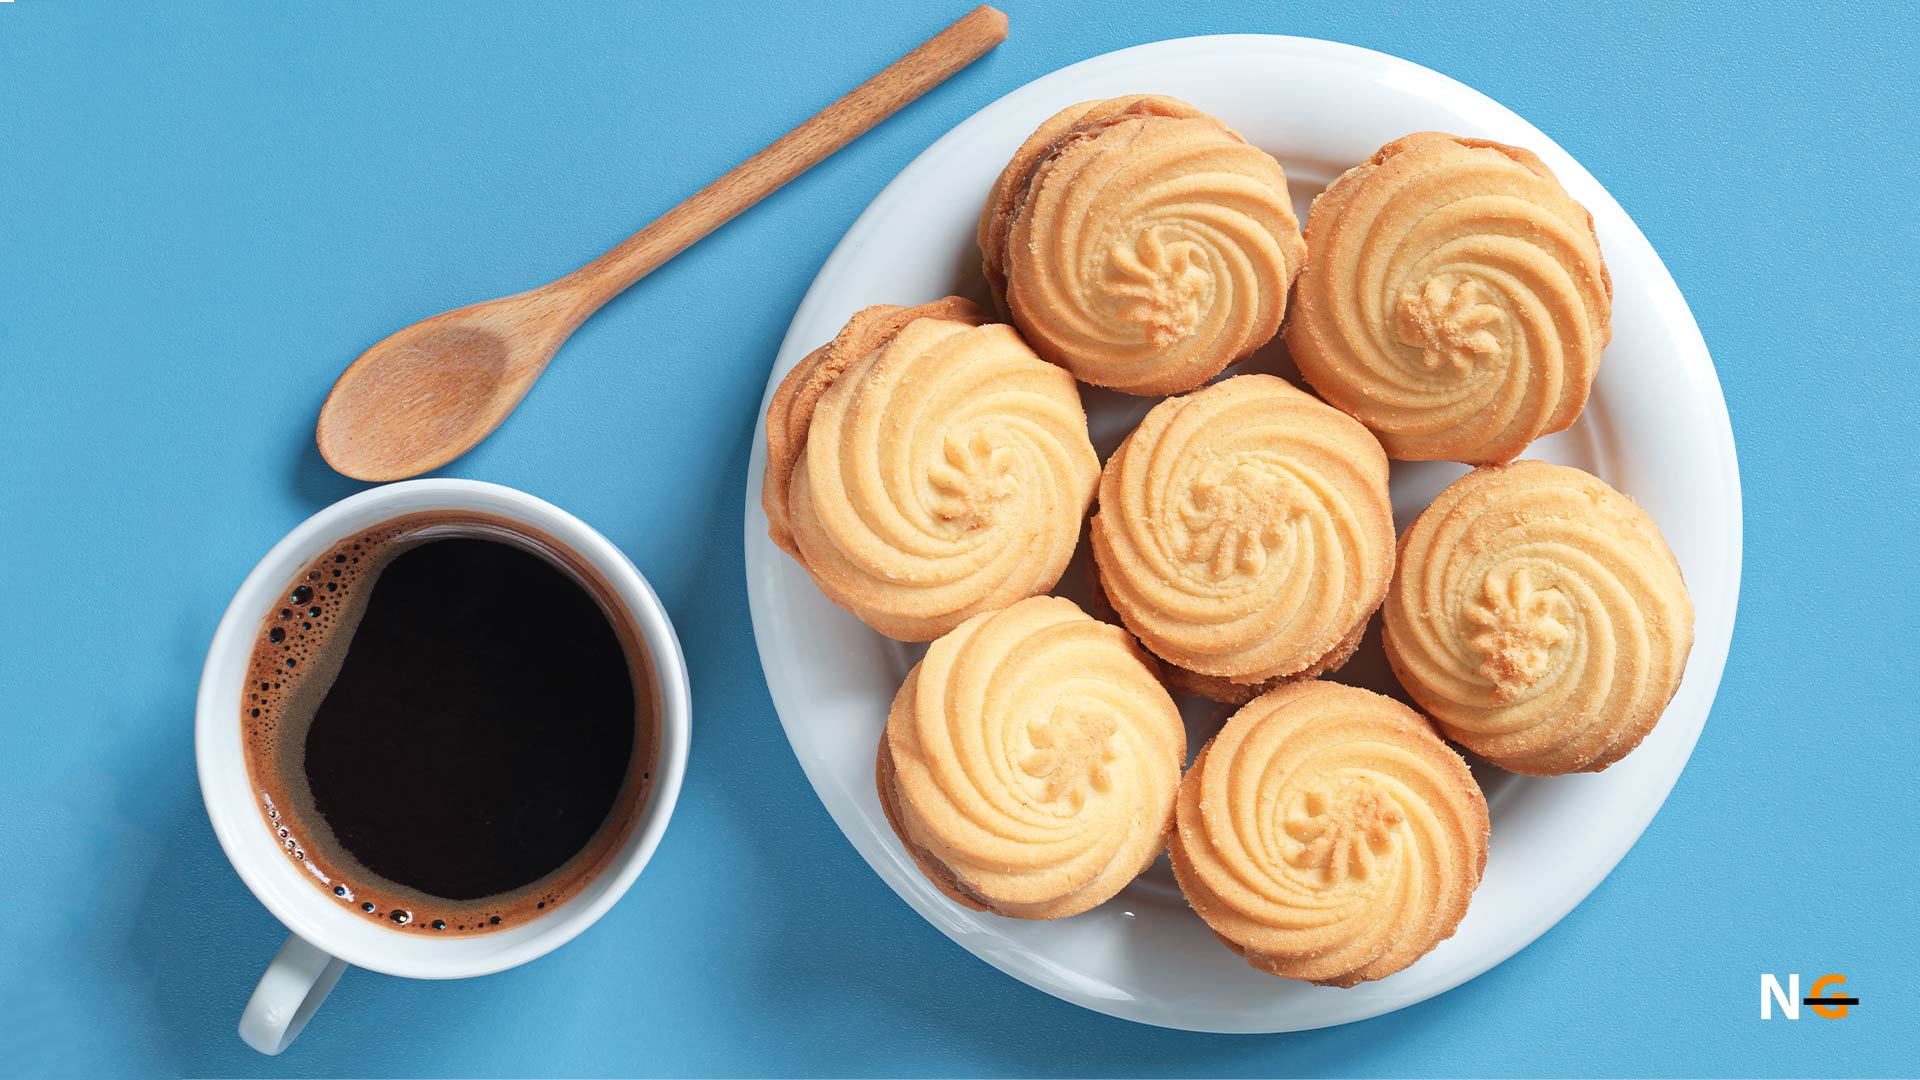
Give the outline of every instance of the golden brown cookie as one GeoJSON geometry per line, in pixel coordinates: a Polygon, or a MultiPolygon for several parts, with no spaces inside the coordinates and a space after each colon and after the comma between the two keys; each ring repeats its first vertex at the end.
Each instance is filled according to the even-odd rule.
{"type": "MultiPolygon", "coordinates": [[[[1173,692],[1203,697],[1224,705],[1241,706],[1263,694],[1286,684],[1316,677],[1326,672],[1339,669],[1357,653],[1368,621],[1363,620],[1350,637],[1313,665],[1299,672],[1256,683],[1238,683],[1221,676],[1204,675],[1178,666],[1158,657],[1157,669],[1165,685],[1173,692]]],[[[1097,560],[1089,559],[1087,563],[1090,594],[1088,612],[1096,618],[1124,626],[1101,584],[1097,560]]]]}
{"type": "Polygon", "coordinates": [[[1148,866],[1164,846],[1187,748],[1179,712],[1135,642],[1124,630],[1095,620],[1061,597],[1035,597],[969,620],[931,645],[895,698],[879,751],[876,780],[883,808],[906,848],[929,879],[961,904],[1018,918],[1047,919],[1077,914],[1109,899],[1148,866]]]}
{"type": "MultiPolygon", "coordinates": [[[[1246,374],[1156,405],[1105,465],[1090,535],[1101,587],[1122,621],[1159,658],[1197,675],[1248,686],[1325,671],[1351,655],[1392,574],[1394,549],[1387,460],[1377,441],[1355,421],[1276,377],[1246,374]]],[[[1189,686],[1219,700],[1231,700],[1222,687],[1198,681],[1189,686]]]]}
{"type": "Polygon", "coordinates": [[[1452,739],[1490,762],[1515,772],[1545,775],[1602,770],[1635,748],[1656,723],[1679,686],[1692,640],[1693,609],[1676,560],[1650,517],[1637,504],[1586,472],[1537,460],[1475,470],[1446,488],[1409,528],[1401,542],[1400,568],[1383,610],[1387,658],[1405,689],[1452,739]]]}
{"type": "Polygon", "coordinates": [[[1304,377],[1324,399],[1368,425],[1395,459],[1499,463],[1515,458],[1537,437],[1570,427],[1583,408],[1611,331],[1611,284],[1588,211],[1573,199],[1534,153],[1497,143],[1430,132],[1400,138],[1337,180],[1312,203],[1306,230],[1309,253],[1284,338],[1304,377]]]}
{"type": "Polygon", "coordinates": [[[1276,160],[1209,115],[1171,98],[1137,95],[1075,105],[1050,118],[1021,146],[993,187],[977,231],[986,276],[1001,303],[1038,353],[1089,383],[1137,394],[1168,394],[1192,389],[1271,340],[1279,329],[1293,282],[1307,256],[1283,172],[1276,160]]]}
{"type": "Polygon", "coordinates": [[[973,303],[950,298],[914,308],[874,307],[857,314],[833,341],[810,354],[778,386],[767,415],[768,457],[762,496],[772,538],[807,569],[823,593],[883,634],[905,641],[932,640],[970,617],[1052,589],[1072,556],[1100,469],[1074,381],[1033,354],[1011,326],[991,323],[973,303]]]}
{"type": "Polygon", "coordinates": [[[1208,926],[1253,966],[1276,975],[1342,987],[1384,977],[1405,968],[1454,933],[1485,867],[1489,821],[1484,797],[1463,759],[1438,737],[1419,714],[1390,698],[1341,684],[1308,680],[1265,694],[1238,711],[1202,751],[1181,784],[1170,854],[1181,890],[1208,926]]]}

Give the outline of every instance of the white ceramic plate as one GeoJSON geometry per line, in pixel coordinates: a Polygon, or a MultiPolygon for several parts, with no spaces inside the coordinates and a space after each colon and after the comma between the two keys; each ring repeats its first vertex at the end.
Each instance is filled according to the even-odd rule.
{"type": "MultiPolygon", "coordinates": [[[[921,649],[886,641],[831,603],[768,538],[760,503],[765,430],[756,431],[747,482],[744,544],[751,612],[763,669],[789,741],[823,803],[860,853],[900,896],[948,936],[1001,970],[1058,997],[1116,1017],[1205,1032],[1274,1032],[1336,1025],[1392,1011],[1458,986],[1526,946],[1582,900],[1624,855],[1662,804],[1697,741],[1723,670],[1735,612],[1742,543],[1740,490],[1730,423],[1713,365],[1685,301],[1642,233],[1592,176],[1539,130],[1486,96],[1424,67],[1353,46],[1279,36],[1219,36],[1166,41],[1107,54],[1045,76],[1009,94],[953,129],[907,167],[856,221],[815,279],[784,340],[767,389],[857,310],[875,303],[918,304],[953,292],[986,300],[974,239],[975,221],[991,182],[1023,138],[1061,106],[1138,91],[1174,95],[1220,117],[1283,163],[1303,222],[1309,199],[1341,172],[1400,134],[1431,129],[1510,142],[1537,151],[1593,216],[1615,284],[1614,331],[1589,406],[1572,430],[1538,441],[1526,455],[1584,467],[1637,499],[1656,519],[1680,560],[1697,609],[1696,640],[1683,684],[1657,729],[1632,755],[1602,774],[1531,780],[1479,766],[1494,822],[1487,872],[1459,932],[1409,970],[1345,991],[1291,982],[1256,972],[1218,943],[1183,902],[1164,859],[1106,906],[1066,921],[1028,922],[972,912],[950,902],[919,874],[885,821],[874,790],[873,758],[892,696],[921,649]]],[[[1392,479],[1396,515],[1402,528],[1463,466],[1396,463],[1392,479]]],[[[1089,389],[1085,394],[1096,444],[1106,454],[1153,402],[1089,389]]],[[[1375,640],[1336,679],[1392,690],[1375,640]]],[[[1212,734],[1216,713],[1189,703],[1191,746],[1212,734]]],[[[1277,344],[1238,369],[1291,371],[1277,344]]]]}

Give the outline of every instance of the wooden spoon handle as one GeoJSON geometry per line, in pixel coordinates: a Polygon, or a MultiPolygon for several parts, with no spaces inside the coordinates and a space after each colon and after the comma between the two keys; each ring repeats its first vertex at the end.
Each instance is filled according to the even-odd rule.
{"type": "Polygon", "coordinates": [[[983,4],[669,211],[602,256],[555,284],[577,296],[576,319],[582,319],[613,297],[703,237],[855,139],[995,47],[1007,37],[1007,16],[983,4]]]}

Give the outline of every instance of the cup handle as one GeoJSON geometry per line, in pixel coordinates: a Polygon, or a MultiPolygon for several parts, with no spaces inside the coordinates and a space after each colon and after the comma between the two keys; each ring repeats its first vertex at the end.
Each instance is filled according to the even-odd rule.
{"type": "Polygon", "coordinates": [[[289,935],[263,974],[242,1015],[238,1029],[241,1038],[252,1048],[266,1055],[278,1055],[292,1043],[328,995],[349,965],[324,952],[297,935],[289,935]]]}

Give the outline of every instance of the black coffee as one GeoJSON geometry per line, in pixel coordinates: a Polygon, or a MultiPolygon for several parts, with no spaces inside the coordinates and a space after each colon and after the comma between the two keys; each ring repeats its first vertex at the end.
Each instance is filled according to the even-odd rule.
{"type": "Polygon", "coordinates": [[[512,925],[563,901],[596,875],[630,830],[650,775],[655,709],[653,681],[635,629],[610,617],[609,590],[563,548],[516,525],[477,516],[439,514],[400,519],[344,541],[311,566],[264,621],[253,656],[245,704],[249,764],[269,829],[318,886],[364,915],[418,930],[476,932],[512,925]]]}

